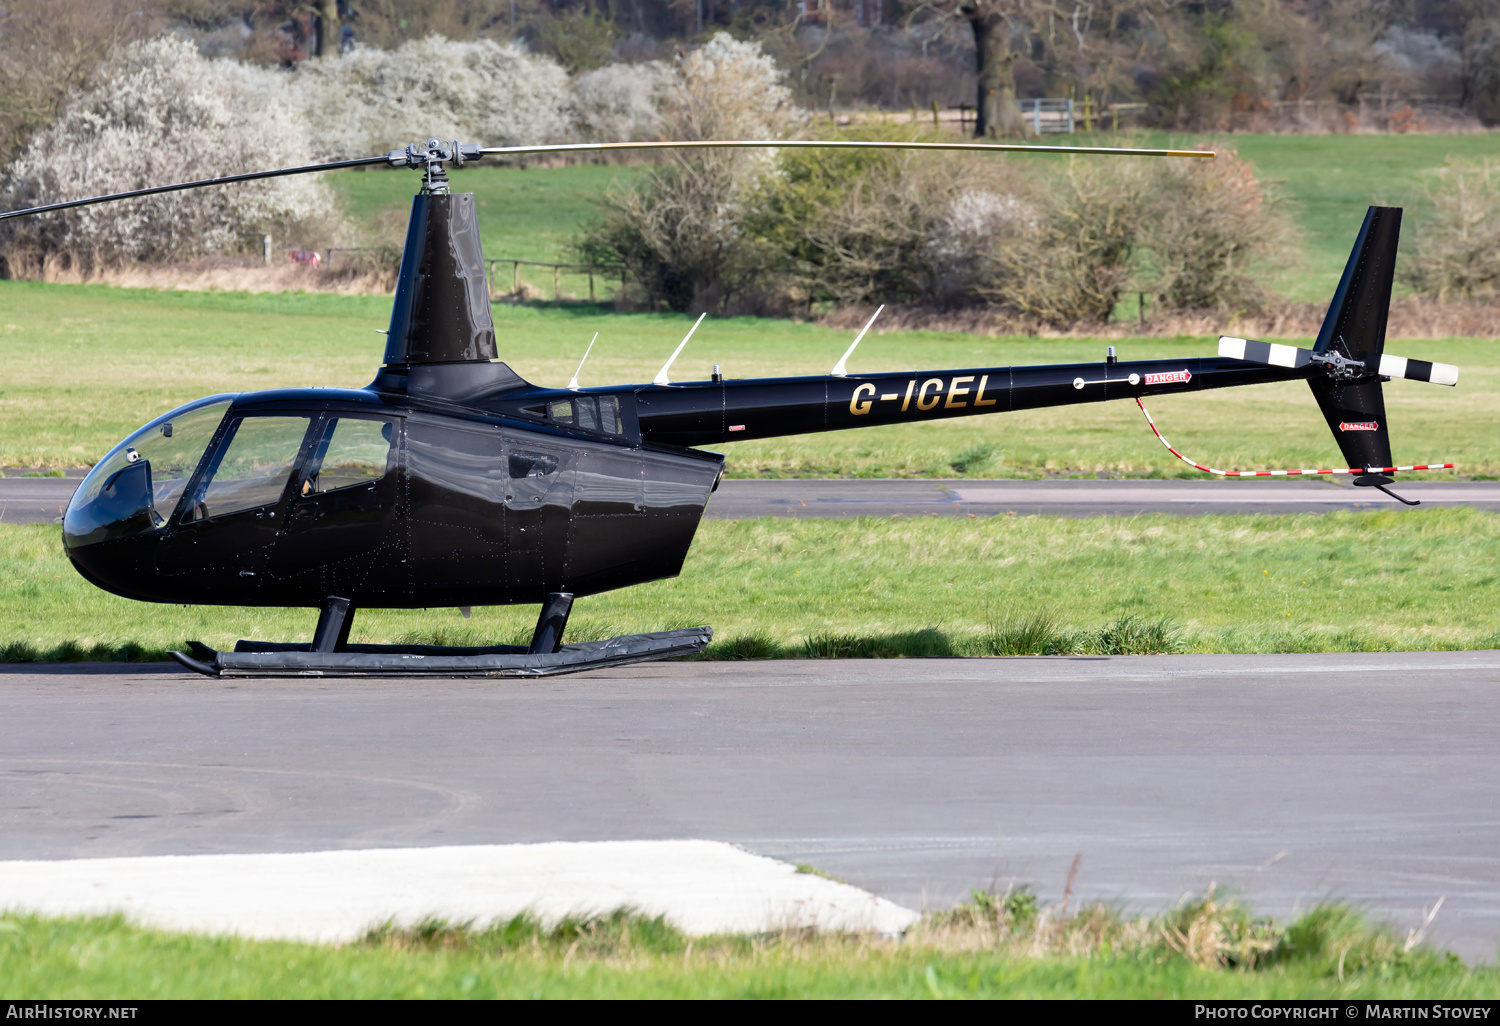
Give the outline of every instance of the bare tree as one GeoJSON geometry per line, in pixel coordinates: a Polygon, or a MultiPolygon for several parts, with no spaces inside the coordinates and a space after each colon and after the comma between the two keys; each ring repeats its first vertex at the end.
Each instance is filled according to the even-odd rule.
{"type": "Polygon", "coordinates": [[[152,34],[162,26],[160,3],[123,0],[0,0],[0,166],[18,154],[32,134],[55,121],[71,94],[92,84],[97,67],[123,44],[152,34]]]}
{"type": "Polygon", "coordinates": [[[1496,11],[1493,0],[1461,0],[1459,6],[1462,19],[1461,46],[1463,103],[1488,125],[1500,122],[1500,12],[1496,11]]]}
{"type": "Polygon", "coordinates": [[[1014,66],[1018,53],[1011,47],[1012,21],[1021,15],[1022,0],[959,0],[956,12],[967,21],[974,36],[978,82],[975,135],[979,137],[1014,134],[1021,126],[1020,108],[1017,102],[1014,66]]]}
{"type": "Polygon", "coordinates": [[[338,0],[315,0],[314,9],[315,55],[321,58],[339,56],[341,27],[338,4],[338,0]]]}

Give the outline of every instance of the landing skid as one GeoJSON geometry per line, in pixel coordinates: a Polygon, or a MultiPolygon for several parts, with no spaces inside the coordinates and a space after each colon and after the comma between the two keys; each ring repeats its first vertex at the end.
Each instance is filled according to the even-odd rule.
{"type": "Polygon", "coordinates": [[[240,641],[233,652],[219,652],[195,642],[189,644],[192,654],[174,651],[170,654],[181,666],[214,677],[362,676],[375,677],[540,677],[700,653],[712,639],[712,627],[702,627],[632,635],[562,646],[555,652],[532,653],[526,646],[497,646],[486,648],[350,644],[341,651],[314,652],[310,645],[240,641]]]}
{"type": "Polygon", "coordinates": [[[545,597],[530,646],[448,647],[443,646],[350,644],[348,638],[355,610],[349,599],[330,595],[323,602],[312,643],[237,642],[234,652],[220,652],[194,641],[187,643],[192,655],[176,651],[169,653],[182,666],[202,674],[218,677],[348,676],[408,677],[540,677],[700,653],[712,639],[712,628],[708,626],[626,636],[568,645],[561,644],[574,599],[571,593],[550,593],[545,597]]]}

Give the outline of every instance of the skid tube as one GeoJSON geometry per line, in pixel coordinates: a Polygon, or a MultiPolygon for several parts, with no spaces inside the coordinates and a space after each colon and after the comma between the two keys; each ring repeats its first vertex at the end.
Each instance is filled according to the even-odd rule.
{"type": "Polygon", "coordinates": [[[627,635],[604,640],[565,645],[552,652],[532,652],[525,646],[496,646],[485,648],[351,644],[341,651],[313,651],[311,645],[240,641],[233,652],[217,651],[194,641],[189,643],[192,654],[174,651],[170,654],[183,667],[211,677],[542,677],[701,653],[713,637],[712,627],[705,626],[662,632],[627,635]]]}

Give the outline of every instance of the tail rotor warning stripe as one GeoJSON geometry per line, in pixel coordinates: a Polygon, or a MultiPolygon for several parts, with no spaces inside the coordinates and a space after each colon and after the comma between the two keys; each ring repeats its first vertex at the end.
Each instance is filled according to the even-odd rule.
{"type": "Polygon", "coordinates": [[[1218,352],[1220,356],[1268,365],[1295,368],[1307,366],[1311,361],[1312,351],[1298,347],[1269,343],[1226,336],[1220,336],[1218,352]]]}
{"type": "Polygon", "coordinates": [[[1284,476],[1389,474],[1389,473],[1452,469],[1456,465],[1452,463],[1404,466],[1334,469],[1260,470],[1252,471],[1226,471],[1202,465],[1183,455],[1170,444],[1161,433],[1139,397],[1136,401],[1156,437],[1176,457],[1199,471],[1223,477],[1237,478],[1241,477],[1284,476]]]}
{"type": "Polygon", "coordinates": [[[1384,376],[1395,378],[1402,378],[1451,386],[1456,386],[1458,375],[1458,368],[1452,365],[1418,360],[1389,355],[1382,355],[1379,366],[1378,373],[1384,376]]]}

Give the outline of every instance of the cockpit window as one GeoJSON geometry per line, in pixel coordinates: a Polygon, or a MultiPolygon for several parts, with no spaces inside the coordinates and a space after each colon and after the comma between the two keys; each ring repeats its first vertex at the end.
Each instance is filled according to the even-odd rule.
{"type": "Polygon", "coordinates": [[[197,491],[198,497],[184,516],[188,522],[221,516],[276,503],[280,500],[293,470],[312,419],[307,416],[250,416],[233,421],[197,491]]]}
{"type": "Polygon", "coordinates": [[[388,472],[392,460],[394,424],[390,421],[340,416],[331,418],[322,426],[317,448],[309,462],[301,493],[306,495],[323,493],[378,481],[388,472]]]}
{"type": "Polygon", "coordinates": [[[94,467],[77,489],[64,518],[64,531],[70,545],[84,544],[160,528],[166,523],[219,426],[234,396],[220,395],[197,401],[156,419],[127,438],[94,467]]]}

